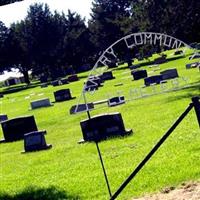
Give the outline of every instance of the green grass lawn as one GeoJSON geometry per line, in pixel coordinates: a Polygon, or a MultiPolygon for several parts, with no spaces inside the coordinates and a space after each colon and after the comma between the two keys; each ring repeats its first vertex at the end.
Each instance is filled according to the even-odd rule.
{"type": "MultiPolygon", "coordinates": [[[[69,115],[69,110],[72,105],[76,104],[82,90],[84,79],[80,81],[61,86],[44,88],[37,87],[6,95],[0,101],[1,113],[7,114],[9,118],[27,115],[34,115],[38,128],[47,130],[46,141],[54,146],[51,150],[22,154],[23,148],[23,141],[0,144],[0,199],[5,200],[22,200],[33,199],[56,200],[73,199],[104,200],[109,198],[95,145],[94,143],[76,144],[82,137],[80,126],[80,121],[87,118],[86,113],[74,115],[69,115]],[[30,110],[30,101],[41,98],[48,97],[53,103],[54,99],[53,92],[62,88],[70,88],[73,96],[78,98],[60,103],[55,103],[53,107],[30,110]]],[[[187,107],[191,101],[191,97],[200,95],[200,76],[197,67],[186,71],[185,64],[193,62],[188,60],[188,55],[186,57],[160,65],[160,69],[155,71],[147,66],[141,67],[148,70],[148,73],[154,75],[167,68],[177,68],[180,77],[187,77],[188,83],[180,82],[180,87],[188,86],[187,87],[160,94],[160,86],[156,86],[156,90],[158,94],[143,98],[132,100],[120,106],[109,108],[105,105],[99,105],[95,110],[91,112],[91,116],[102,113],[121,112],[126,128],[133,128],[134,134],[124,138],[115,138],[102,142],[99,144],[105,164],[112,192],[113,194],[121,184],[144,157],[187,107]]],[[[130,183],[120,195],[117,199],[126,199],[157,191],[167,186],[175,186],[183,182],[191,180],[200,180],[200,133],[194,110],[187,116],[148,163],[130,183]]],[[[87,94],[88,101],[94,101],[101,100],[119,93],[125,95],[125,98],[130,100],[130,89],[140,88],[144,84],[142,80],[136,81],[132,81],[129,69],[122,66],[112,72],[117,79],[105,82],[103,87],[93,94],[87,94]],[[122,86],[115,87],[114,84],[122,82],[122,86]]],[[[166,85],[169,90],[172,86],[170,80],[166,85]]],[[[152,88],[147,88],[145,93],[150,93],[152,88]]],[[[0,136],[3,137],[2,131],[0,129],[0,136]]],[[[87,72],[80,75],[85,76],[87,72]]]]}

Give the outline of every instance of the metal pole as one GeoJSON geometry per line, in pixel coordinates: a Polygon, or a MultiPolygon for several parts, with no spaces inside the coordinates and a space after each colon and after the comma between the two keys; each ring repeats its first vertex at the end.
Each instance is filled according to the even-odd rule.
{"type": "Polygon", "coordinates": [[[110,199],[111,200],[117,199],[116,198],[128,184],[137,174],[143,167],[147,162],[154,154],[158,149],[165,141],[168,137],[174,130],[185,117],[190,111],[193,107],[193,106],[192,102],[187,108],[172,126],[165,134],[160,140],[147,155],[143,160],[135,169],[131,174],[122,184],[119,188],[110,199]]]}
{"type": "Polygon", "coordinates": [[[198,122],[200,128],[200,102],[199,101],[200,97],[193,97],[192,100],[194,107],[198,122]]]}
{"type": "Polygon", "coordinates": [[[104,165],[100,150],[98,144],[98,142],[95,142],[96,144],[97,149],[101,164],[105,179],[108,190],[110,197],[112,197],[111,189],[110,188],[108,179],[104,165]]]}
{"type": "MultiPolygon", "coordinates": [[[[97,140],[95,143],[97,148],[98,153],[101,164],[105,179],[109,194],[110,198],[112,195],[111,190],[109,184],[108,178],[106,172],[103,161],[101,154],[100,149],[98,145],[98,144],[97,140]]],[[[87,113],[89,121],[91,118],[90,111],[87,109],[87,113]]],[[[85,93],[83,93],[83,97],[87,108],[87,103],[85,93]]]]}

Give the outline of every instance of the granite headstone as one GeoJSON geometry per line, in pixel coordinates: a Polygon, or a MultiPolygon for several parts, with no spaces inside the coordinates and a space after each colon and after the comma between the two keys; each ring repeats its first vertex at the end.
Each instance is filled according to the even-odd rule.
{"type": "Polygon", "coordinates": [[[133,75],[134,80],[137,80],[142,79],[147,77],[147,71],[145,70],[139,70],[135,71],[131,71],[132,77],[133,75]]]}
{"type": "Polygon", "coordinates": [[[52,104],[50,102],[49,98],[43,98],[45,99],[41,99],[33,101],[29,104],[31,104],[31,109],[34,109],[44,107],[52,106],[52,104]]]}
{"type": "Polygon", "coordinates": [[[19,117],[8,120],[1,122],[2,129],[3,131],[4,139],[6,142],[10,142],[23,139],[24,138],[24,134],[35,131],[39,130],[37,128],[37,126],[34,117],[35,116],[26,116],[22,117],[19,117]]]}
{"type": "Polygon", "coordinates": [[[162,76],[163,75],[153,75],[155,76],[146,77],[144,80],[144,82],[145,86],[149,86],[153,84],[160,84],[161,81],[163,81],[162,76]]]}
{"type": "Polygon", "coordinates": [[[178,76],[178,74],[177,69],[173,68],[175,69],[168,69],[161,72],[159,73],[162,75],[162,79],[165,80],[175,78],[179,77],[178,76]]]}
{"type": "Polygon", "coordinates": [[[52,147],[52,145],[46,144],[45,135],[46,131],[35,131],[28,133],[24,135],[24,148],[25,152],[30,152],[35,151],[44,150],[48,149],[52,147]]]}
{"type": "Polygon", "coordinates": [[[72,98],[71,94],[70,89],[62,89],[54,92],[55,101],[58,102],[65,101],[73,99],[72,98]]]}
{"type": "Polygon", "coordinates": [[[94,116],[89,119],[84,120],[80,122],[81,130],[82,130],[83,138],[86,141],[94,141],[96,142],[107,139],[107,138],[115,136],[124,136],[131,133],[133,131],[131,130],[126,130],[124,124],[122,117],[120,113],[111,113],[109,114],[105,114],[94,116]]]}

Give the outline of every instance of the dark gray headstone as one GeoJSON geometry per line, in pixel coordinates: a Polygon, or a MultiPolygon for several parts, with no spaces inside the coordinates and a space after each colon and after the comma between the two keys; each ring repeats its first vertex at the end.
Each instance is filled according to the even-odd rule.
{"type": "Polygon", "coordinates": [[[112,73],[112,71],[106,71],[108,72],[104,72],[101,76],[102,80],[111,80],[115,78],[112,73]]]}
{"type": "Polygon", "coordinates": [[[176,50],[174,53],[174,55],[179,55],[183,54],[183,51],[181,50],[176,50]]]}
{"type": "Polygon", "coordinates": [[[78,74],[75,74],[68,76],[68,78],[67,78],[69,82],[72,82],[80,80],[79,79],[77,75],[78,74]]]}
{"type": "Polygon", "coordinates": [[[153,84],[160,84],[161,81],[163,81],[162,76],[163,75],[154,75],[156,76],[151,76],[144,79],[144,84],[147,86],[149,86],[153,84]]]}
{"type": "Polygon", "coordinates": [[[8,120],[1,122],[1,124],[5,141],[10,142],[23,139],[24,138],[24,134],[34,131],[37,131],[37,126],[35,121],[34,116],[26,116],[24,117],[20,117],[8,120]]]}
{"type": "Polygon", "coordinates": [[[159,57],[155,59],[154,58],[154,63],[157,64],[161,64],[166,62],[167,60],[165,56],[160,56],[162,57],[159,57]]]}
{"type": "Polygon", "coordinates": [[[124,96],[118,96],[116,97],[115,97],[108,99],[108,106],[110,107],[120,105],[125,103],[125,99],[124,96]]]}
{"type": "Polygon", "coordinates": [[[46,144],[45,135],[43,135],[47,132],[45,131],[35,131],[28,133],[24,135],[24,148],[25,152],[29,152],[43,150],[48,149],[52,147],[52,145],[48,145],[46,144]]]}
{"type": "Polygon", "coordinates": [[[73,99],[72,98],[71,94],[70,89],[62,89],[60,90],[59,90],[55,92],[54,93],[55,101],[58,102],[65,101],[73,99]]]}
{"type": "Polygon", "coordinates": [[[162,75],[162,79],[165,80],[175,78],[179,77],[178,76],[178,74],[177,69],[169,69],[165,70],[159,73],[162,75]]]}
{"type": "Polygon", "coordinates": [[[132,71],[131,73],[135,81],[136,80],[142,79],[147,77],[147,71],[145,70],[140,70],[136,71],[132,71]]]}
{"type": "Polygon", "coordinates": [[[86,103],[88,104],[83,104],[73,105],[70,109],[70,114],[75,114],[81,112],[85,112],[85,111],[94,109],[94,104],[92,103],[86,103]]]}
{"type": "Polygon", "coordinates": [[[1,92],[0,94],[0,98],[3,98],[4,96],[1,92]]]}
{"type": "Polygon", "coordinates": [[[0,114],[0,122],[2,122],[8,120],[8,118],[6,114],[0,114]]]}
{"type": "Polygon", "coordinates": [[[112,113],[108,114],[105,114],[92,117],[89,119],[81,121],[80,124],[82,130],[83,138],[86,141],[95,141],[97,142],[109,138],[107,137],[119,136],[123,136],[131,133],[132,130],[128,130],[128,131],[125,129],[122,117],[120,113],[112,113]]]}

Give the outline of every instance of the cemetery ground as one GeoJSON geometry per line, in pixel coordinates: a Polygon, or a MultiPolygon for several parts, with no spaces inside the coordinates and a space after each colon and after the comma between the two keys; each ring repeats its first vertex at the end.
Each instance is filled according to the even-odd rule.
{"type": "MultiPolygon", "coordinates": [[[[53,145],[51,150],[22,154],[23,148],[23,141],[0,144],[0,199],[16,200],[27,199],[39,200],[40,199],[50,200],[63,199],[93,199],[104,200],[109,198],[106,186],[95,145],[94,143],[77,144],[82,137],[80,125],[80,121],[87,118],[86,112],[75,115],[70,115],[69,110],[71,106],[76,104],[81,92],[85,78],[83,78],[78,81],[65,85],[55,87],[51,86],[44,88],[37,87],[28,89],[18,92],[7,94],[0,99],[1,105],[1,113],[7,114],[9,119],[19,116],[30,115],[34,115],[38,128],[47,131],[46,139],[48,143],[53,145]],[[53,94],[55,90],[69,88],[77,99],[56,103],[52,107],[30,110],[30,101],[42,98],[50,98],[51,102],[55,101],[53,94]]],[[[154,75],[167,68],[177,68],[179,77],[187,77],[187,83],[180,80],[180,86],[170,91],[141,98],[129,101],[122,105],[108,108],[107,104],[98,105],[96,110],[91,111],[91,116],[104,113],[121,112],[126,128],[132,128],[134,133],[130,136],[114,138],[100,142],[99,144],[105,164],[112,193],[114,193],[124,180],[129,176],[132,171],[184,111],[191,102],[191,97],[200,95],[200,78],[198,69],[194,68],[186,70],[185,64],[194,62],[188,59],[189,55],[159,65],[160,69],[154,70],[147,66],[143,66],[142,69],[147,69],[150,74],[154,75]]],[[[157,192],[167,187],[175,187],[183,183],[200,180],[200,131],[194,111],[191,111],[152,158],[119,196],[118,199],[130,199],[157,192]]],[[[94,94],[86,94],[89,102],[105,99],[109,96],[120,94],[124,94],[126,99],[129,97],[130,89],[140,88],[144,84],[144,80],[133,81],[129,69],[123,65],[112,71],[116,79],[105,82],[103,87],[99,88],[94,94]],[[116,83],[123,83],[123,85],[115,87],[116,83]]],[[[172,87],[171,81],[167,81],[166,87],[172,87]]],[[[149,93],[153,89],[149,87],[144,92],[149,93]]],[[[160,91],[160,86],[156,85],[156,91],[160,91]]],[[[78,76],[85,76],[89,73],[83,73],[78,76]]],[[[2,130],[0,136],[3,137],[2,130]]]]}

